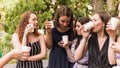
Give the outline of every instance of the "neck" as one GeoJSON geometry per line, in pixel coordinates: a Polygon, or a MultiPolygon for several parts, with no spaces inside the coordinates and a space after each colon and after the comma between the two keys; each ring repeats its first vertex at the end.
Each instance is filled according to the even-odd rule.
{"type": "Polygon", "coordinates": [[[64,32],[65,32],[69,30],[69,27],[64,28],[66,29],[60,27],[56,28],[59,30],[57,31],[64,32]]]}
{"type": "Polygon", "coordinates": [[[97,34],[98,38],[103,38],[107,36],[105,34],[104,31],[99,31],[97,34]]]}

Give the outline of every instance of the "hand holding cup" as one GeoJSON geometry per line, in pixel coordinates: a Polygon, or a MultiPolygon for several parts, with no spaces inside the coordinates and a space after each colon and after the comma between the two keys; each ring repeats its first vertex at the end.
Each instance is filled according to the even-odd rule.
{"type": "Polygon", "coordinates": [[[83,26],[84,31],[87,31],[93,28],[94,27],[94,23],[90,21],[83,26]]]}
{"type": "Polygon", "coordinates": [[[25,33],[29,33],[30,31],[30,33],[34,32],[34,25],[32,24],[28,24],[25,29],[25,33]]]}
{"type": "Polygon", "coordinates": [[[62,39],[64,43],[64,44],[68,44],[68,35],[64,35],[63,34],[62,39]]]}
{"type": "Polygon", "coordinates": [[[110,24],[111,22],[111,28],[112,30],[116,30],[119,22],[119,19],[114,17],[111,17],[110,24]]]}
{"type": "Polygon", "coordinates": [[[21,49],[23,53],[23,54],[21,58],[21,60],[25,61],[23,60],[27,59],[28,56],[29,58],[30,53],[31,47],[30,47],[23,45],[21,48],[21,49]]]}

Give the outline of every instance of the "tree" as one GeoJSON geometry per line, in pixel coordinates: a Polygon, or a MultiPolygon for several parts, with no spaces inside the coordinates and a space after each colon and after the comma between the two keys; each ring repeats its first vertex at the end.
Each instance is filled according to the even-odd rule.
{"type": "Polygon", "coordinates": [[[0,47],[3,51],[5,50],[1,48],[4,48],[2,47],[3,45],[5,49],[6,48],[8,48],[7,51],[8,51],[12,48],[11,41],[11,37],[17,26],[21,16],[24,12],[31,10],[36,12],[38,16],[39,26],[41,29],[44,25],[44,21],[47,19],[52,17],[52,11],[51,10],[47,8],[46,2],[43,0],[34,0],[36,1],[30,0],[19,0],[13,8],[9,9],[4,9],[5,16],[2,18],[2,22],[3,26],[4,29],[7,34],[5,36],[2,40],[0,44],[1,44],[1,47],[0,47]]]}

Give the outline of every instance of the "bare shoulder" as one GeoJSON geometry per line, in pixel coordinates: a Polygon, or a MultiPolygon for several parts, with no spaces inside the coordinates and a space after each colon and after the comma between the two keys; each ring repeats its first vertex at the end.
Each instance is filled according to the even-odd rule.
{"type": "Polygon", "coordinates": [[[44,39],[44,35],[43,34],[39,34],[38,38],[39,36],[39,39],[44,39]]]}

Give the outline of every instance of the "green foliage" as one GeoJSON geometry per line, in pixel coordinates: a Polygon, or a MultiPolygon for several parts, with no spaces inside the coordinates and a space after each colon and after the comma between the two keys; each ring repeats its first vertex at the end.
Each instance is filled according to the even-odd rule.
{"type": "Polygon", "coordinates": [[[1,48],[0,52],[2,52],[4,54],[12,49],[11,40],[10,42],[11,38],[11,35],[9,34],[5,34],[2,38],[1,36],[2,39],[0,45],[0,50],[1,48]]]}
{"type": "Polygon", "coordinates": [[[25,12],[31,10],[31,11],[35,11],[37,13],[39,22],[40,23],[39,26],[42,26],[44,21],[46,20],[44,19],[50,18],[52,15],[51,16],[52,12],[48,9],[47,8],[46,3],[42,0],[31,1],[31,0],[29,2],[22,0],[20,1],[19,1],[13,9],[8,10],[6,16],[5,15],[4,25],[5,31],[11,34],[15,31],[16,28],[19,21],[21,15],[25,12]],[[9,26],[10,25],[12,26],[9,26]]]}
{"type": "Polygon", "coordinates": [[[71,4],[68,5],[72,8],[72,11],[73,9],[75,19],[77,19],[79,17],[88,16],[89,15],[89,11],[87,7],[88,4],[89,6],[89,0],[72,0],[71,4]]]}
{"type": "MultiPolygon", "coordinates": [[[[18,1],[16,0],[15,4],[13,0],[1,0],[0,3],[1,4],[3,4],[0,7],[0,11],[1,9],[0,14],[2,10],[2,12],[4,12],[2,16],[3,16],[1,20],[5,31],[8,34],[4,36],[5,37],[1,39],[3,40],[0,39],[0,46],[1,44],[0,48],[1,50],[6,52],[10,50],[12,48],[11,41],[11,37],[13,33],[14,33],[19,21],[22,14],[27,11],[31,10],[36,12],[38,16],[39,26],[41,28],[45,27],[44,26],[44,21],[47,19],[53,19],[54,14],[55,16],[56,10],[59,7],[57,6],[65,5],[69,7],[73,10],[74,15],[74,19],[76,19],[80,17],[87,16],[89,16],[90,17],[92,13],[92,10],[89,10],[87,6],[90,5],[91,5],[89,1],[91,0],[18,0],[18,1]],[[7,5],[7,2],[11,3],[12,4],[8,5],[7,5]],[[13,3],[12,3],[10,2],[13,2],[13,3]],[[54,1],[56,2],[53,2],[54,1]]],[[[107,3],[102,3],[105,5],[103,5],[105,10],[107,10],[106,6],[107,7],[105,4],[107,3]]],[[[117,3],[117,0],[115,0],[115,3],[117,3]]],[[[112,13],[114,14],[114,10],[112,13]]]]}
{"type": "Polygon", "coordinates": [[[44,26],[44,21],[47,19],[52,19],[56,12],[57,7],[63,5],[69,6],[73,11],[75,19],[79,17],[85,16],[89,15],[85,12],[88,12],[87,6],[89,2],[88,0],[79,0],[81,1],[77,0],[55,0],[57,1],[53,3],[52,0],[20,0],[16,2],[14,3],[16,3],[15,6],[12,6],[13,3],[12,2],[10,6],[13,7],[9,9],[8,10],[8,5],[4,5],[3,8],[0,8],[4,11],[5,15],[4,13],[5,16],[2,18],[2,22],[5,32],[8,33],[4,38],[1,39],[5,41],[2,41],[1,43],[2,47],[0,47],[0,48],[6,48],[2,51],[6,50],[7,47],[8,49],[7,48],[8,52],[10,49],[8,48],[13,48],[12,47],[11,42],[11,35],[14,33],[19,21],[22,14],[27,11],[32,10],[30,11],[35,11],[37,13],[38,17],[39,24],[40,28],[43,28],[44,26]],[[6,6],[7,8],[5,8],[6,6]]]}
{"type": "Polygon", "coordinates": [[[32,10],[30,11],[35,11],[36,12],[38,16],[39,26],[42,27],[43,27],[44,23],[45,20],[49,18],[52,18],[52,11],[51,10],[47,8],[46,2],[43,0],[38,0],[34,1],[30,0],[21,0],[17,2],[15,7],[10,9],[4,9],[5,16],[6,17],[2,18],[2,22],[5,32],[8,33],[3,39],[2,37],[2,40],[0,44],[1,44],[0,48],[5,48],[1,50],[5,52],[7,52],[5,50],[9,51],[12,47],[11,42],[11,35],[14,33],[19,21],[22,14],[27,11],[32,10]]]}

